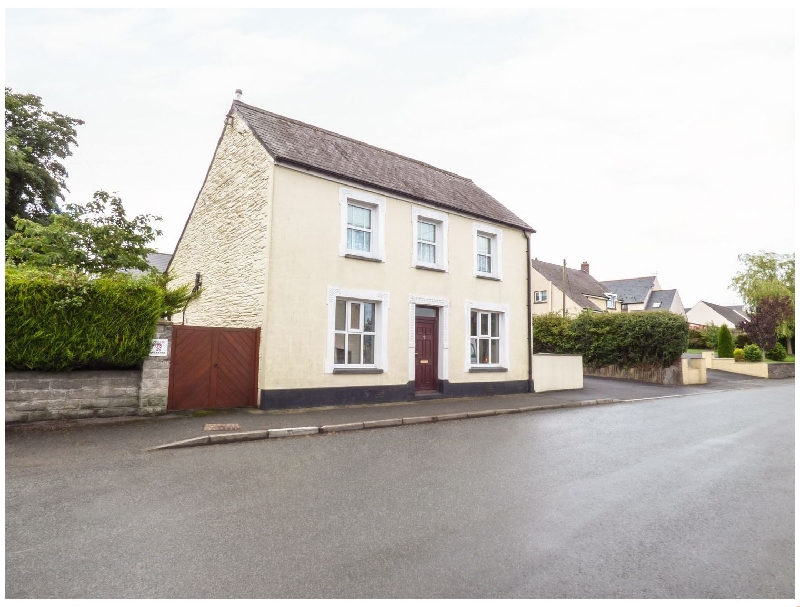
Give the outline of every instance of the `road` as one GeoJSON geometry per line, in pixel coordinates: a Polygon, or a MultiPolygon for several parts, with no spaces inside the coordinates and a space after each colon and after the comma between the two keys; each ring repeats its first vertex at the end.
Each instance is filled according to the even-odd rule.
{"type": "Polygon", "coordinates": [[[386,598],[790,598],[794,596],[794,384],[783,382],[774,386],[637,402],[328,435],[147,453],[79,440],[73,449],[55,433],[6,434],[6,598],[386,598]]]}

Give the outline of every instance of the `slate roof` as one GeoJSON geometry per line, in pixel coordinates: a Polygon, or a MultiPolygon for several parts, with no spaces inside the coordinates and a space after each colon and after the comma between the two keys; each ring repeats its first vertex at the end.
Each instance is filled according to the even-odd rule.
{"type": "Polygon", "coordinates": [[[662,290],[652,291],[645,309],[648,310],[669,310],[672,305],[677,293],[676,288],[671,290],[662,290]],[[660,306],[655,306],[655,304],[659,302],[660,302],[660,306]]]}
{"type": "MultiPolygon", "coordinates": [[[[172,257],[172,254],[160,253],[152,253],[147,256],[147,262],[154,268],[161,272],[165,272],[172,257]]],[[[138,276],[144,273],[137,269],[129,269],[124,271],[134,276],[138,276]]]]}
{"type": "Polygon", "coordinates": [[[644,277],[606,281],[601,283],[608,292],[616,293],[620,302],[625,303],[643,303],[654,283],[656,278],[655,276],[646,276],[644,277]]]}
{"type": "Polygon", "coordinates": [[[749,319],[745,316],[737,312],[730,307],[715,304],[700,300],[727,320],[736,326],[744,320],[749,319]]]}
{"type": "Polygon", "coordinates": [[[271,156],[277,161],[317,171],[381,189],[393,193],[534,233],[530,226],[467,178],[333,132],[251,106],[234,100],[231,110],[238,112],[271,156]]]}
{"type": "Polygon", "coordinates": [[[567,289],[562,289],[563,275],[563,266],[533,259],[531,263],[533,268],[554,284],[558,288],[565,292],[570,299],[583,308],[599,311],[604,310],[587,298],[586,295],[603,297],[608,290],[588,273],[567,267],[567,289]]]}

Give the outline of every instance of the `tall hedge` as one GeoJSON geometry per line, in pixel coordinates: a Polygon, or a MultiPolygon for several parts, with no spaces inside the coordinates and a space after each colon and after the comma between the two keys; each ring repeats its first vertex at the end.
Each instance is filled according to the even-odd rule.
{"type": "Polygon", "coordinates": [[[533,353],[570,353],[583,355],[585,365],[594,368],[610,365],[627,367],[646,366],[671,366],[687,348],[689,331],[686,318],[669,312],[634,312],[622,314],[602,314],[586,312],[573,319],[559,317],[554,314],[533,317],[533,353]]]}
{"type": "Polygon", "coordinates": [[[153,336],[164,305],[164,290],[145,277],[135,278],[125,274],[93,279],[78,273],[59,270],[46,271],[6,265],[5,287],[6,369],[55,371],[94,368],[124,368],[138,365],[148,356],[153,336]]]}
{"type": "Polygon", "coordinates": [[[729,329],[726,325],[722,325],[719,330],[717,354],[718,358],[733,358],[734,344],[732,335],[729,329]]]}

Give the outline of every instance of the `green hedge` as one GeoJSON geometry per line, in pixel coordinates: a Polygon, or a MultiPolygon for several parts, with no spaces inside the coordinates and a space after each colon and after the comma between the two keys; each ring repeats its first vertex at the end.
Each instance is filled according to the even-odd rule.
{"type": "Polygon", "coordinates": [[[646,366],[671,366],[687,348],[689,331],[686,318],[669,312],[635,312],[620,314],[603,314],[584,312],[575,319],[563,318],[554,314],[533,317],[533,333],[532,344],[534,353],[570,353],[583,355],[585,365],[594,368],[610,365],[627,367],[646,366]]]}
{"type": "Polygon", "coordinates": [[[6,265],[5,281],[6,369],[59,371],[85,368],[124,368],[138,365],[148,356],[153,336],[164,305],[164,290],[145,277],[135,278],[125,274],[93,279],[81,274],[61,270],[46,271],[6,265]]]}

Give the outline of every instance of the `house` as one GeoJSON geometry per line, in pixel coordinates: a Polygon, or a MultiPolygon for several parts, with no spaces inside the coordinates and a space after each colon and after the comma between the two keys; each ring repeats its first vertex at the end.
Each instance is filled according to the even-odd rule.
{"type": "Polygon", "coordinates": [[[566,288],[564,288],[564,266],[534,259],[532,261],[531,286],[533,293],[533,315],[547,314],[554,311],[561,312],[565,307],[567,314],[575,316],[585,310],[596,312],[617,312],[621,309],[616,296],[589,274],[589,263],[583,262],[580,270],[566,268],[566,288]]]}
{"type": "MultiPolygon", "coordinates": [[[[146,258],[148,265],[162,273],[166,271],[173,254],[169,254],[156,252],[157,253],[148,254],[146,258]]],[[[124,272],[136,276],[143,274],[142,271],[135,269],[129,269],[124,272]]]]}
{"type": "Polygon", "coordinates": [[[622,311],[639,311],[643,310],[652,311],[668,311],[685,316],[685,311],[680,297],[676,289],[662,290],[656,275],[626,279],[622,279],[607,281],[602,281],[602,285],[610,292],[616,293],[621,303],[622,311]]]}
{"type": "MultiPolygon", "coordinates": [[[[179,283],[202,284],[202,295],[185,309],[186,326],[253,331],[257,403],[262,409],[410,400],[417,398],[517,393],[531,391],[529,274],[530,236],[534,229],[469,179],[430,165],[236,100],[229,109],[210,167],[169,265],[179,283]]],[[[195,371],[187,370],[174,381],[186,391],[201,391],[193,374],[218,391],[225,364],[213,349],[236,341],[247,333],[214,336],[208,329],[203,347],[213,351],[195,371]]],[[[192,348],[175,336],[173,366],[192,348]]],[[[193,406],[171,393],[173,407],[193,406]]],[[[243,369],[248,355],[231,354],[229,359],[239,358],[243,369]]],[[[189,334],[177,325],[176,335],[189,334]]]]}
{"type": "Polygon", "coordinates": [[[701,300],[691,308],[687,314],[687,318],[691,328],[700,329],[706,325],[712,323],[717,326],[725,325],[732,329],[736,329],[742,321],[749,320],[742,306],[726,306],[715,304],[701,300]]]}

